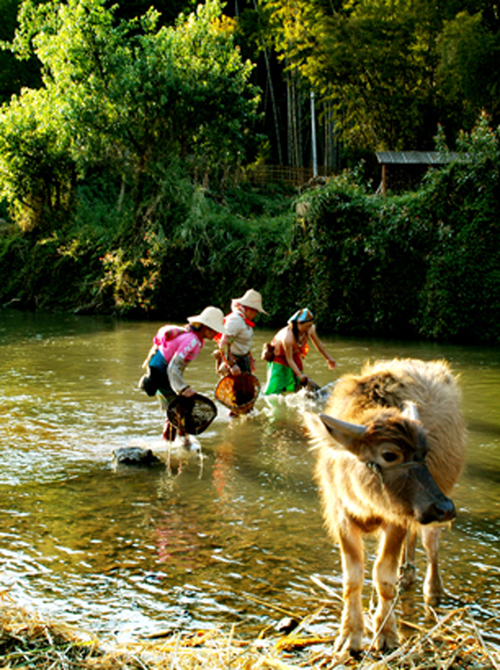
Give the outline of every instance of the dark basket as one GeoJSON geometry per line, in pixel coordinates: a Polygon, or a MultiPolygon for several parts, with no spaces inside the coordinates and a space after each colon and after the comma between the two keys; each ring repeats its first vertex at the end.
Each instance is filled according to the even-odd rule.
{"type": "Polygon", "coordinates": [[[235,414],[244,414],[249,412],[253,407],[260,391],[260,383],[258,379],[250,373],[242,373],[238,375],[227,375],[220,380],[215,390],[215,397],[235,414]]]}
{"type": "Polygon", "coordinates": [[[169,421],[175,428],[183,433],[194,435],[198,435],[204,432],[217,415],[217,409],[212,400],[200,394],[196,394],[190,398],[180,395],[173,399],[169,404],[167,410],[167,417],[169,421]]]}

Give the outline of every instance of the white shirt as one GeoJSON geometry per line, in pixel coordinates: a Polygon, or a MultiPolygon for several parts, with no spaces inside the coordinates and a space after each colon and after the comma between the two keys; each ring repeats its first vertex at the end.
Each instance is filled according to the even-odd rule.
{"type": "Polygon", "coordinates": [[[252,346],[254,331],[245,321],[245,317],[241,313],[233,311],[226,317],[224,325],[226,333],[229,339],[232,354],[236,356],[243,356],[249,353],[252,346]]]}

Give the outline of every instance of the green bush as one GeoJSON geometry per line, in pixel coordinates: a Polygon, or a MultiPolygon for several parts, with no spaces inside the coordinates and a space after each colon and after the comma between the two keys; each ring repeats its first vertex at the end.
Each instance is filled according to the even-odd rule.
{"type": "Polygon", "coordinates": [[[460,136],[458,149],[462,159],[430,172],[418,192],[383,199],[368,193],[353,175],[331,181],[324,187],[306,193],[300,202],[305,213],[303,247],[308,269],[308,302],[317,312],[323,326],[340,333],[361,334],[390,337],[419,337],[460,342],[498,343],[500,316],[500,155],[498,147],[498,132],[488,127],[486,117],[482,117],[472,134],[460,136]]]}

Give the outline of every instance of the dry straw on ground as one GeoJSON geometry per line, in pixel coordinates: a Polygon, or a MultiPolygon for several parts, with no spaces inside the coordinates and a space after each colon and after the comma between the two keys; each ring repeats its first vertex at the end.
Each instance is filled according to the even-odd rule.
{"type": "Polygon", "coordinates": [[[484,622],[480,630],[468,608],[459,608],[441,617],[435,616],[435,624],[425,629],[414,627],[415,633],[406,639],[398,649],[385,655],[369,650],[356,658],[345,652],[333,652],[333,639],[307,635],[307,626],[317,613],[310,614],[291,634],[266,636],[266,631],[253,640],[239,638],[234,628],[225,632],[219,628],[192,634],[157,634],[155,638],[130,644],[112,645],[68,625],[43,619],[39,614],[31,613],[8,602],[0,606],[0,670],[28,669],[35,668],[43,670],[223,670],[289,670],[303,668],[331,668],[364,670],[421,669],[464,669],[471,670],[500,669],[500,657],[492,642],[487,643],[488,635],[497,640],[497,621],[484,622]]]}

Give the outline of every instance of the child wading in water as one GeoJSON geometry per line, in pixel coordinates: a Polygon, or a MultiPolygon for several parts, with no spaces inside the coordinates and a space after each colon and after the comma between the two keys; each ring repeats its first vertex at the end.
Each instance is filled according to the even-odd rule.
{"type": "MultiPolygon", "coordinates": [[[[162,406],[165,412],[170,401],[178,395],[182,395],[188,398],[196,395],[196,390],[185,382],[183,376],[185,368],[198,356],[204,344],[205,339],[213,340],[218,333],[224,334],[223,313],[219,308],[208,306],[199,314],[188,318],[188,325],[182,327],[167,325],[160,328],[153,339],[153,345],[143,366],[148,368],[148,373],[140,380],[139,385],[149,395],[158,395],[162,406]]],[[[166,418],[163,433],[163,439],[173,441],[176,436],[176,430],[166,418]]]]}
{"type": "Polygon", "coordinates": [[[273,350],[273,359],[268,363],[267,382],[263,394],[267,395],[294,392],[307,385],[309,379],[303,370],[303,361],[309,350],[309,339],[313,342],[314,346],[325,359],[330,369],[334,369],[336,365],[335,361],[328,353],[316,332],[316,328],[314,324],[314,316],[308,308],[298,310],[288,321],[288,325],[280,330],[274,337],[271,343],[273,350]]]}

